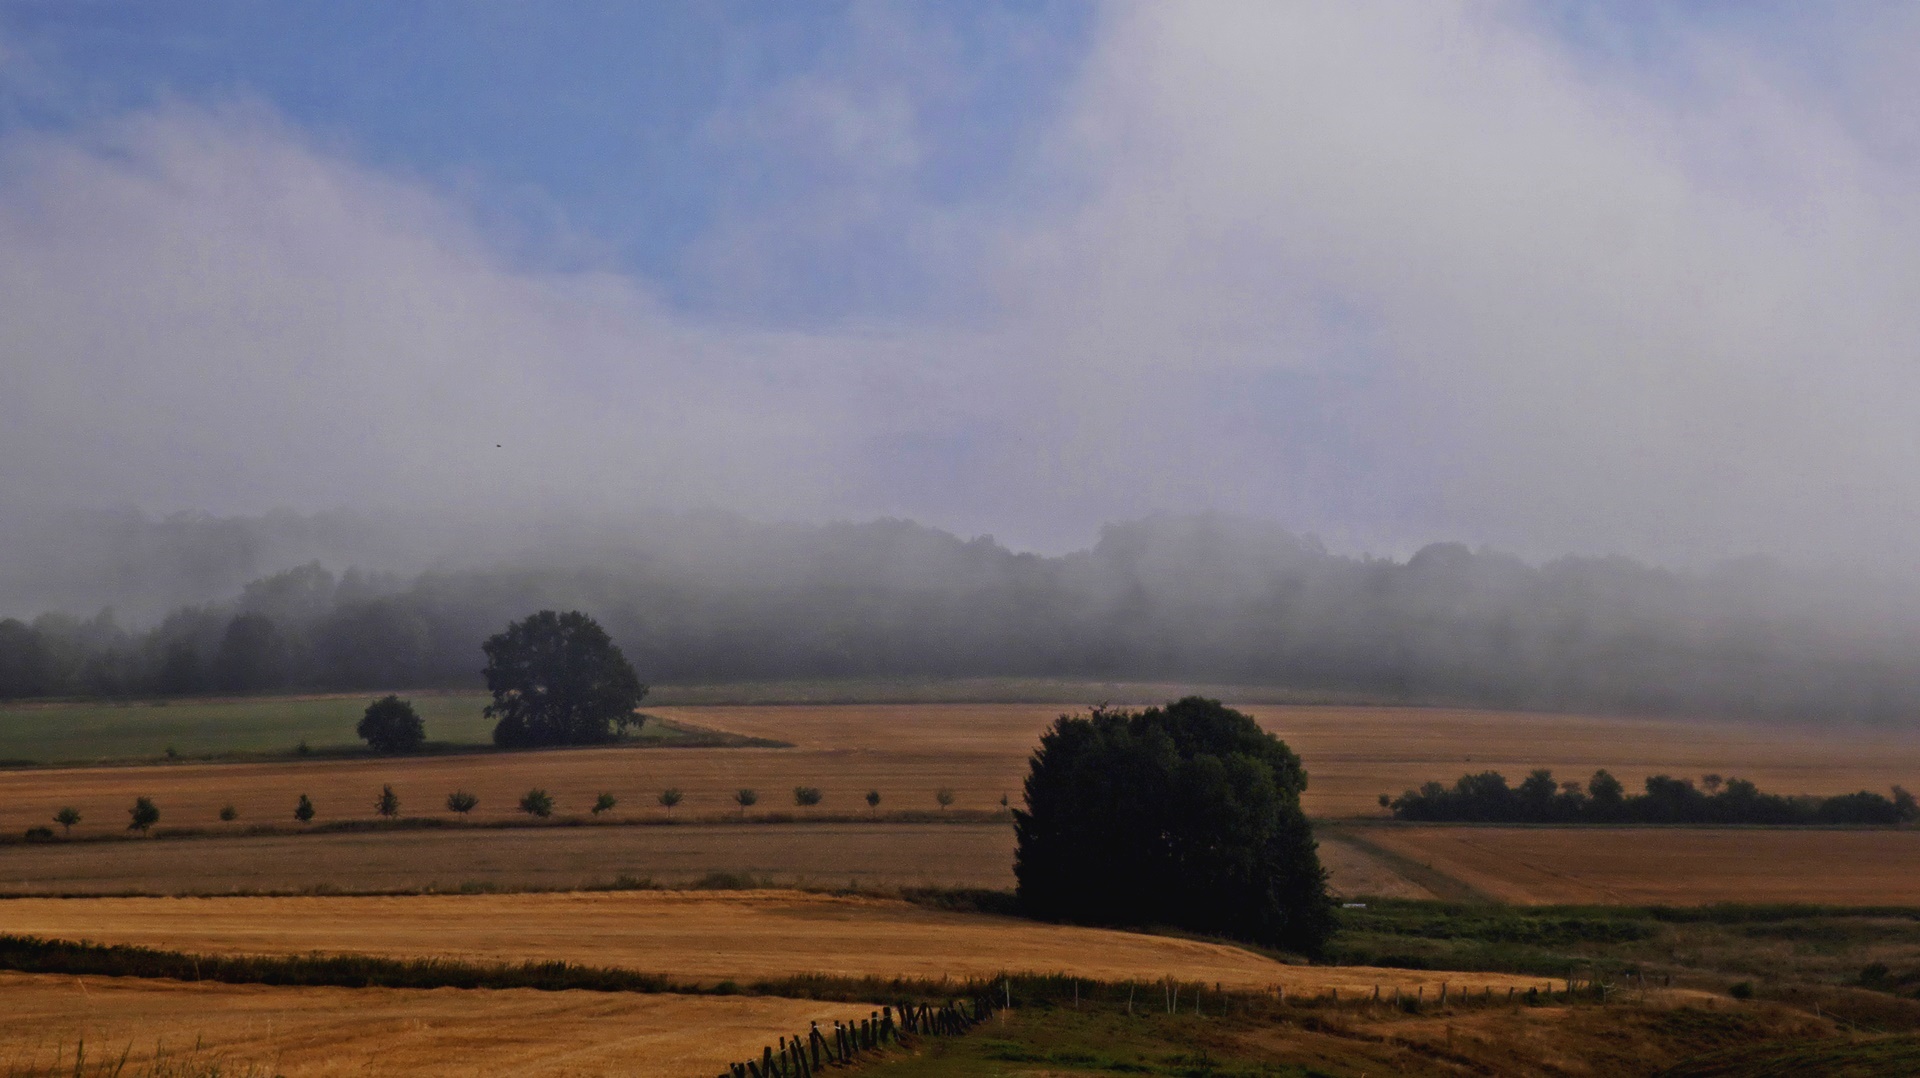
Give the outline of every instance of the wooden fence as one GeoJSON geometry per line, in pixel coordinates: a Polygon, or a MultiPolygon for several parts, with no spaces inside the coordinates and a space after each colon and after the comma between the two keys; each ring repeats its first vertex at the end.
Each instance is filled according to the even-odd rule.
{"type": "Polygon", "coordinates": [[[995,1007],[989,995],[984,994],[968,1000],[954,1001],[938,1006],[910,1003],[899,1006],[897,1021],[894,1007],[887,1006],[856,1022],[834,1022],[830,1033],[822,1030],[815,1021],[805,1036],[778,1037],[778,1044],[765,1046],[759,1058],[733,1063],[718,1078],[810,1078],[826,1068],[851,1064],[889,1045],[906,1044],[918,1036],[959,1036],[990,1017],[995,1007]]]}

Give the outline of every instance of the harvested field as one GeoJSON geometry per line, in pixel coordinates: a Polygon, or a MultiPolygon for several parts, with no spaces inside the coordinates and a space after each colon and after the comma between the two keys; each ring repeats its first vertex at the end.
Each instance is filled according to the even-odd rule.
{"type": "Polygon", "coordinates": [[[227,837],[170,841],[60,843],[9,847],[0,894],[216,894],[227,892],[332,889],[340,891],[455,890],[466,884],[506,889],[568,889],[606,884],[623,876],[669,885],[690,883],[713,873],[743,874],[785,885],[878,888],[929,886],[1011,889],[1014,836],[1008,824],[876,824],[598,826],[227,837]]]}
{"type": "Polygon", "coordinates": [[[1367,841],[1427,866],[1489,897],[1519,904],[1608,904],[1811,903],[1837,905],[1915,905],[1920,896],[1920,831],[1805,829],[1397,827],[1360,828],[1367,841]]]}
{"type": "Polygon", "coordinates": [[[777,891],[747,892],[643,892],[385,897],[16,899],[0,902],[0,932],[49,938],[132,944],[196,953],[291,954],[321,952],[481,961],[557,960],[670,974],[693,981],[749,980],[815,973],[846,977],[985,978],[1000,972],[1056,972],[1103,980],[1157,980],[1167,977],[1257,989],[1281,984],[1293,991],[1431,985],[1525,987],[1543,982],[1513,975],[1286,965],[1236,947],[1200,941],[925,909],[897,901],[777,891]]]}
{"type": "Polygon", "coordinates": [[[15,1072],[50,1072],[57,1051],[70,1069],[76,1047],[84,1042],[90,1061],[115,1061],[127,1050],[129,1073],[154,1060],[156,1046],[169,1061],[218,1061],[229,1073],[255,1066],[288,1078],[312,1078],[373,1073],[442,1076],[505,1074],[578,1078],[609,1075],[673,1078],[718,1072],[776,1038],[807,1029],[808,1022],[863,1017],[870,1008],[767,997],[700,997],[583,992],[305,988],[0,973],[0,1055],[15,1072]]]}
{"type": "MultiPolygon", "coordinates": [[[[614,816],[658,816],[654,797],[668,785],[685,791],[684,815],[718,815],[732,812],[731,791],[750,786],[760,792],[759,812],[792,811],[791,789],[804,783],[826,791],[820,812],[861,812],[864,792],[878,789],[884,810],[935,811],[934,790],[951,787],[959,809],[994,810],[1003,794],[1018,802],[1027,757],[1045,726],[1067,706],[1037,703],[659,708],[654,713],[700,726],[792,742],[796,748],[613,748],[402,759],[158,765],[104,769],[42,769],[0,772],[0,833],[48,824],[59,807],[72,804],[85,816],[76,834],[124,830],[127,807],[136,795],[152,796],[163,812],[161,826],[216,827],[219,807],[233,803],[242,823],[290,822],[293,803],[302,791],[314,797],[320,821],[369,817],[382,784],[393,784],[406,814],[442,814],[445,795],[460,787],[479,795],[478,819],[511,817],[520,794],[537,785],[552,791],[561,814],[583,812],[602,790],[622,799],[614,816]]],[[[1584,778],[1603,766],[1633,786],[1652,773],[1739,775],[1777,792],[1830,794],[1902,783],[1920,788],[1920,737],[1876,731],[1835,732],[1698,721],[1633,719],[1436,709],[1251,705],[1247,708],[1303,756],[1312,780],[1305,807],[1318,816],[1380,816],[1376,796],[1490,767],[1517,779],[1533,766],[1551,766],[1561,778],[1584,778]]]]}
{"type": "MultiPolygon", "coordinates": [[[[0,895],[178,895],[329,890],[341,892],[495,889],[572,889],[605,885],[622,878],[681,886],[717,873],[746,876],[778,885],[878,889],[910,887],[1012,889],[1013,831],[1004,823],[763,824],[695,824],[652,827],[565,827],[195,838],[187,848],[174,841],[33,844],[9,848],[0,895]]],[[[1410,898],[1434,897],[1367,852],[1337,839],[1327,839],[1320,850],[1336,894],[1410,898]]]]}

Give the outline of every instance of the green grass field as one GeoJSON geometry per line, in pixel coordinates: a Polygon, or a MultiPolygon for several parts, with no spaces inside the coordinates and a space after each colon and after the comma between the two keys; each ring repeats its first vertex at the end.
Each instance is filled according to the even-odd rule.
{"type": "MultiPolygon", "coordinates": [[[[354,729],[373,694],[318,697],[271,697],[166,701],[41,703],[0,706],[0,760],[44,763],[157,758],[170,748],[183,757],[244,753],[288,752],[303,741],[316,750],[361,744],[354,729]]],[[[489,698],[480,693],[421,693],[408,696],[423,719],[429,741],[480,744],[489,742],[492,723],[481,714],[489,698]]]]}

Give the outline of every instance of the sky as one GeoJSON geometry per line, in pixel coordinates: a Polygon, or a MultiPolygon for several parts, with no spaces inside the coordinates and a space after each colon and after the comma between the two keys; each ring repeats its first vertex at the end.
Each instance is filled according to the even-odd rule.
{"type": "Polygon", "coordinates": [[[1271,519],[1346,550],[1400,553],[1446,538],[1542,557],[1580,551],[1695,565],[1759,552],[1798,562],[1906,571],[1919,551],[1920,113],[1911,63],[1920,20],[1906,5],[1469,3],[1181,4],[56,3],[0,1],[0,513],[132,504],[153,513],[400,508],[512,514],[634,514],[712,505],[776,520],[902,516],[1047,552],[1086,544],[1107,520],[1208,511],[1271,519]]]}

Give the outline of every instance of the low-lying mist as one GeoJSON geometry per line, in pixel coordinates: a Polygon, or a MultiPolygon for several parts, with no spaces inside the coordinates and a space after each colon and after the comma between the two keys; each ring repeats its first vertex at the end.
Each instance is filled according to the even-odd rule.
{"type": "Polygon", "coordinates": [[[1222,516],[1157,517],[1106,526],[1093,547],[1059,556],[1034,555],[901,520],[815,525],[759,523],[719,512],[664,516],[635,527],[603,522],[469,536],[459,563],[433,553],[453,524],[348,514],[149,518],[131,514],[60,517],[37,533],[15,532],[0,583],[0,612],[56,611],[0,624],[0,697],[478,687],[481,639],[536,608],[584,609],[602,622],[648,681],[667,683],[850,677],[1075,677],[1271,685],[1347,699],[1894,724],[1920,712],[1920,607],[1905,588],[1792,571],[1758,559],[1683,573],[1619,558],[1566,558],[1542,564],[1444,542],[1401,560],[1345,555],[1273,525],[1222,516]]]}

